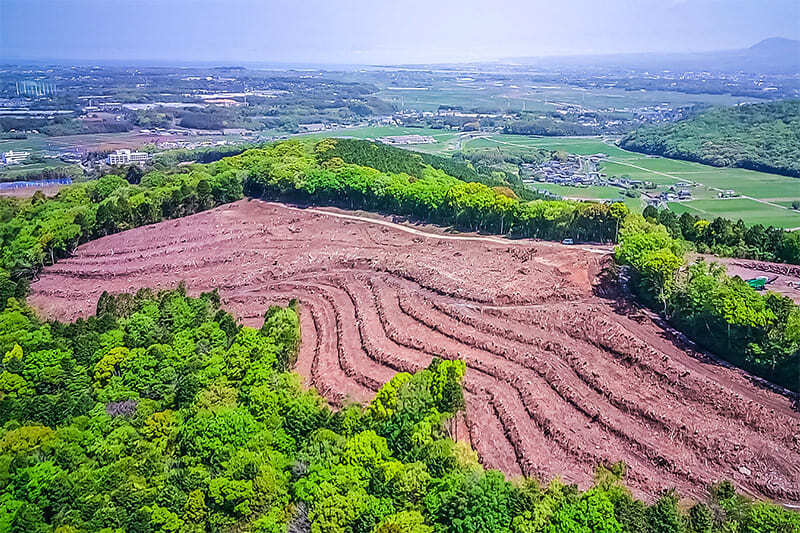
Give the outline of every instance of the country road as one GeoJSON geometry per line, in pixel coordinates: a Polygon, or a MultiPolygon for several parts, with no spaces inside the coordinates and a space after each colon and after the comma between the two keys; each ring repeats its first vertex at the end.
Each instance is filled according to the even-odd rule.
{"type": "MultiPolygon", "coordinates": [[[[267,204],[301,212],[310,212],[338,218],[388,227],[418,236],[444,240],[452,240],[486,242],[505,245],[524,246],[529,246],[533,239],[517,241],[501,237],[463,235],[449,235],[431,231],[427,231],[405,225],[367,216],[345,214],[330,209],[309,207],[305,208],[288,206],[288,205],[271,202],[267,202],[267,204]]],[[[574,245],[579,249],[597,254],[610,254],[613,250],[613,246],[599,244],[590,246],[574,245]]],[[[551,246],[555,247],[568,246],[556,242],[535,240],[537,245],[551,246]]]]}

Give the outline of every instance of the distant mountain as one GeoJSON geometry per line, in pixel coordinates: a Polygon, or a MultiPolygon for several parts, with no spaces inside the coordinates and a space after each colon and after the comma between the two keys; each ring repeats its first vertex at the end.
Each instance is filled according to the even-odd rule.
{"type": "Polygon", "coordinates": [[[756,55],[778,57],[800,57],[800,41],[791,39],[776,37],[764,39],[746,50],[752,55],[756,55]]]}
{"type": "Polygon", "coordinates": [[[604,68],[612,66],[636,69],[698,71],[740,71],[769,74],[795,74],[800,72],[800,41],[778,37],[771,37],[763,40],[748,48],[741,49],[691,53],[653,53],[592,55],[578,56],[509,58],[506,61],[518,64],[542,66],[591,67],[604,68]]]}
{"type": "Polygon", "coordinates": [[[721,57],[728,65],[739,66],[740,70],[744,70],[773,73],[797,73],[800,69],[800,41],[786,38],[774,37],[763,40],[747,49],[732,52],[726,58],[723,51],[721,57]]]}

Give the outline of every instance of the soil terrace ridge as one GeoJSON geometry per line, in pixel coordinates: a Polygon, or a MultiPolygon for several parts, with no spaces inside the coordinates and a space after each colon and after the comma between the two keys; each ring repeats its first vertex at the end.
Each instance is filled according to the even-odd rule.
{"type": "Polygon", "coordinates": [[[366,403],[395,372],[423,369],[434,356],[465,360],[466,416],[455,425],[457,437],[469,441],[486,467],[547,480],[558,475],[585,488],[591,483],[594,465],[625,461],[629,468],[627,481],[637,496],[653,501],[661,489],[675,487],[686,496],[701,496],[711,482],[731,478],[743,491],[790,505],[800,504],[800,414],[790,399],[754,384],[742,371],[717,365],[674,344],[667,333],[643,313],[623,313],[616,301],[595,295],[598,276],[609,259],[602,249],[482,236],[447,234],[436,228],[398,226],[385,218],[318,209],[302,209],[255,200],[243,200],[202,213],[105,237],[80,246],[74,256],[46,269],[33,285],[29,302],[46,316],[69,321],[92,314],[102,291],[121,292],[146,287],[173,288],[182,280],[192,294],[218,288],[224,305],[247,325],[260,326],[267,305],[299,299],[302,342],[295,369],[336,407],[353,400],[366,403]]]}

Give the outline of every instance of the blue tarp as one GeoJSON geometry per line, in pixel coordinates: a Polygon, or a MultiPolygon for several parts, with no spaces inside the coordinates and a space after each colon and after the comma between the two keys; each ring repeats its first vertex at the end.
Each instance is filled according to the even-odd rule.
{"type": "Polygon", "coordinates": [[[40,187],[45,187],[55,185],[68,185],[72,183],[72,178],[55,178],[53,179],[25,181],[4,182],[0,182],[0,190],[6,190],[27,188],[40,187]]]}

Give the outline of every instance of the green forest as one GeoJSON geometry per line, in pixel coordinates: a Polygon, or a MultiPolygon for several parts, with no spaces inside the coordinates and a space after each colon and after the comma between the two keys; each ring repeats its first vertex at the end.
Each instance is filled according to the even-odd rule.
{"type": "Polygon", "coordinates": [[[4,353],[0,378],[0,532],[190,532],[221,531],[345,533],[622,532],[796,532],[800,526],[800,516],[773,505],[743,498],[725,481],[711,488],[709,500],[684,509],[678,505],[678,495],[668,490],[651,506],[633,498],[623,484],[624,464],[598,468],[594,487],[584,492],[557,479],[544,486],[532,478],[508,482],[500,472],[483,470],[469,446],[450,439],[451,420],[464,406],[461,384],[465,368],[461,361],[434,360],[427,369],[412,375],[400,372],[380,389],[369,406],[350,405],[334,413],[314,390],[304,390],[297,375],[288,371],[301,338],[295,304],[267,309],[261,329],[242,327],[221,308],[215,292],[191,299],[181,290],[100,297],[96,316],[70,324],[44,323],[14,299],[0,315],[0,353],[4,353]]]}
{"type": "Polygon", "coordinates": [[[281,142],[208,164],[149,172],[132,183],[113,175],[63,189],[55,196],[0,200],[0,531],[131,531],[219,531],[383,533],[574,532],[800,532],[800,515],[769,503],[750,501],[725,481],[710,488],[709,500],[687,507],[679,504],[680,495],[668,490],[651,505],[635,499],[624,485],[625,465],[599,465],[594,486],[585,492],[556,479],[544,485],[533,479],[508,481],[499,472],[483,470],[469,446],[450,439],[453,419],[463,408],[463,362],[435,360],[417,375],[397,374],[367,406],[352,405],[334,412],[290,370],[301,334],[295,304],[267,309],[261,329],[243,328],[222,308],[215,292],[190,299],[183,290],[100,297],[95,317],[69,324],[41,321],[25,303],[27,284],[43,267],[71,254],[82,241],[170,218],[180,217],[248,196],[328,204],[400,214],[471,230],[547,239],[620,240],[616,259],[632,271],[632,284],[643,300],[723,357],[787,386],[797,385],[800,309],[781,296],[759,293],[711,265],[685,265],[686,240],[673,237],[664,225],[629,212],[624,205],[520,199],[509,186],[477,171],[469,183],[446,173],[442,162],[418,163],[414,169],[386,154],[370,156],[376,168],[359,164],[362,145],[338,146],[339,140],[281,142]],[[705,327],[721,333],[705,340],[705,327]]]}
{"type": "MultiPolygon", "coordinates": [[[[316,151],[317,160],[322,163],[337,158],[343,162],[376,169],[389,174],[405,173],[414,178],[420,179],[424,177],[426,168],[431,167],[444,172],[449,176],[465,182],[477,182],[496,187],[504,186],[510,188],[519,197],[529,200],[545,197],[525,185],[517,175],[502,171],[493,166],[497,161],[482,155],[465,156],[459,153],[452,157],[415,152],[365,140],[347,139],[336,139],[334,143],[324,145],[326,149],[316,151]]],[[[528,157],[532,158],[540,153],[532,149],[528,157]]]]}
{"type": "Polygon", "coordinates": [[[730,166],[800,177],[800,100],[781,101],[712,109],[693,118],[664,126],[648,126],[637,130],[622,139],[621,146],[628,150],[692,161],[717,166],[730,166]]]}
{"type": "Polygon", "coordinates": [[[665,226],[652,219],[648,220],[638,215],[631,215],[621,229],[616,258],[619,264],[630,266],[631,288],[646,304],[660,312],[676,327],[702,346],[732,363],[794,391],[800,390],[800,309],[789,298],[770,292],[763,294],[753,289],[739,277],[728,277],[722,265],[700,261],[686,265],[686,242],[672,236],[665,226]]]}

